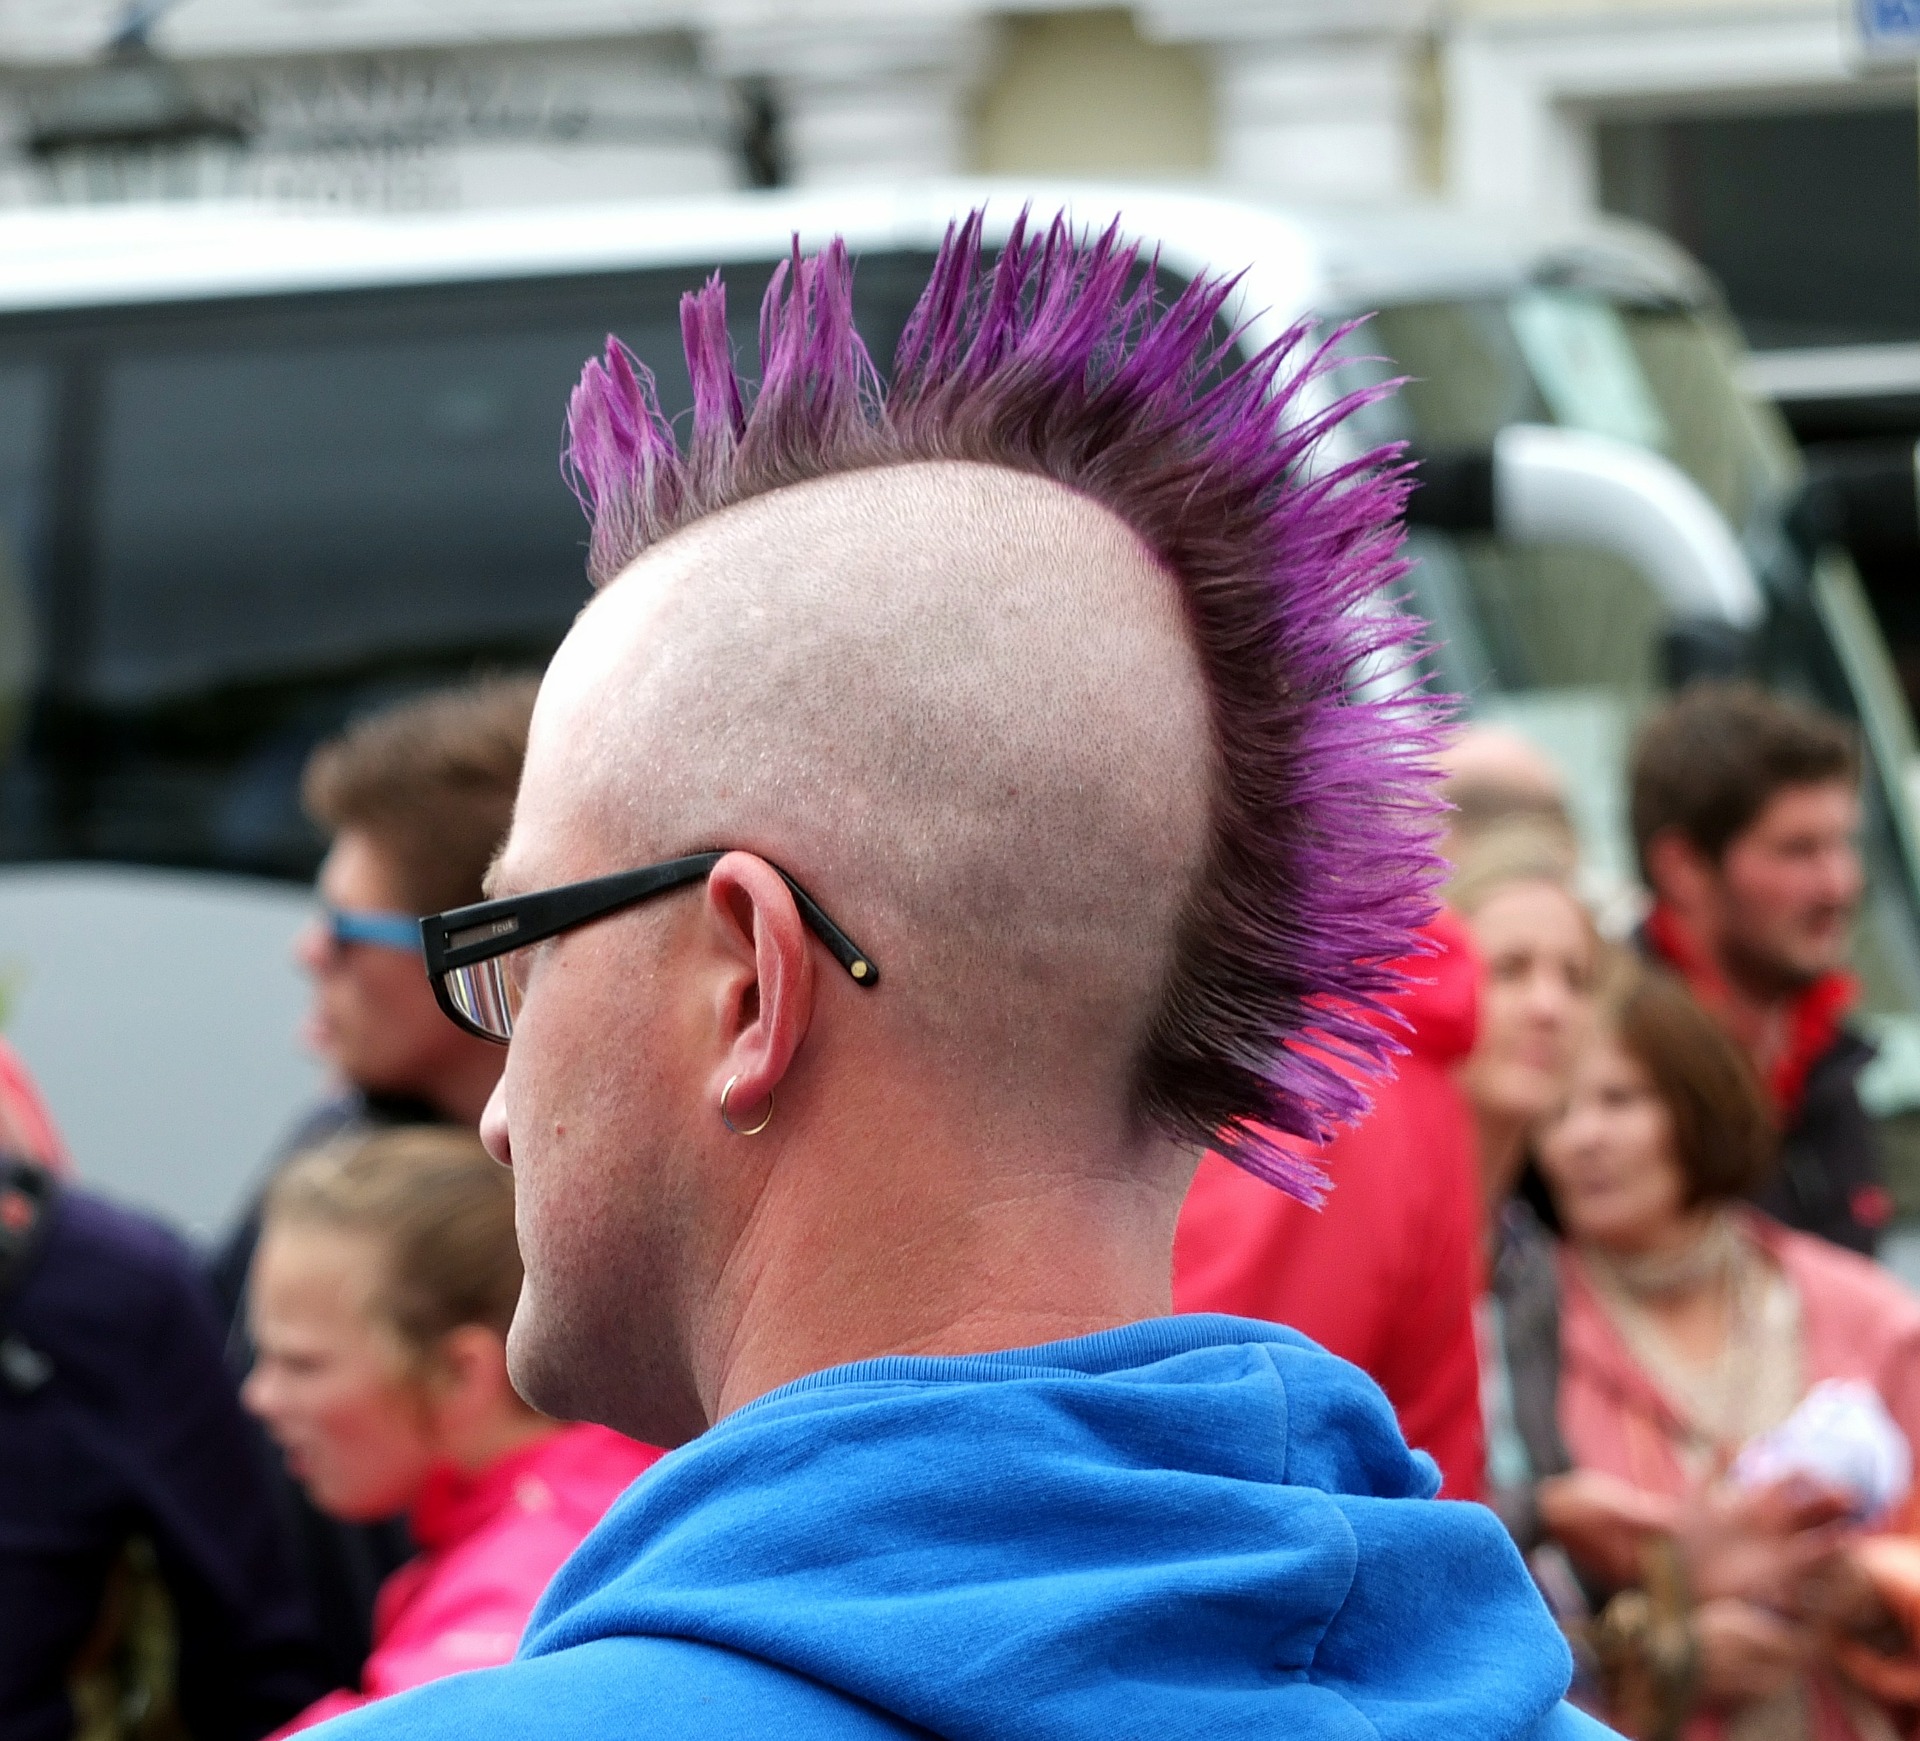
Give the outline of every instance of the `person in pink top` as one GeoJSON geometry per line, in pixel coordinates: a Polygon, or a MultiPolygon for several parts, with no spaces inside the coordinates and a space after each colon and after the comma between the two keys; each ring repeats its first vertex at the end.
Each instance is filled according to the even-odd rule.
{"type": "Polygon", "coordinates": [[[506,1376],[505,1341],[523,1275],[514,1236],[512,1179],[467,1131],[415,1126],[344,1140],[293,1162],[273,1185],[250,1281],[250,1323],[259,1353],[243,1397],[283,1448],[291,1471],[322,1510],[351,1521],[406,1511],[419,1553],[384,1583],[375,1608],[374,1645],[359,1686],[327,1694],[279,1731],[287,1735],[363,1704],[460,1671],[507,1662],[545,1585],[627,1485],[662,1454],[597,1425],[562,1425],[520,1401],[506,1376]]]}
{"type": "Polygon", "coordinates": [[[38,1090],[15,1051],[0,1039],[0,1152],[35,1162],[57,1177],[70,1176],[72,1168],[67,1149],[38,1090]]]}
{"type": "Polygon", "coordinates": [[[1678,1600],[1681,1650],[1663,1647],[1675,1673],[1649,1673],[1648,1609],[1631,1590],[1601,1616],[1631,1708],[1607,1713],[1628,1732],[1779,1741],[1874,1741],[1914,1731],[1912,1706],[1876,1697],[1882,1662],[1911,1660],[1894,1593],[1879,1585],[1862,1526],[1894,1522],[1920,1447],[1920,1302],[1867,1259],[1773,1221],[1742,1200],[1762,1179],[1778,1143],[1751,1064],[1675,975],[1622,961],[1610,972],[1564,1108],[1538,1132],[1536,1154],[1565,1235],[1558,1256],[1560,1334],[1557,1421],[1573,1463],[1645,1496],[1642,1538],[1587,1545],[1601,1584],[1644,1581],[1655,1611],[1678,1600]],[[1665,1542],[1682,1577],[1662,1594],[1658,1569],[1665,1542]]]}

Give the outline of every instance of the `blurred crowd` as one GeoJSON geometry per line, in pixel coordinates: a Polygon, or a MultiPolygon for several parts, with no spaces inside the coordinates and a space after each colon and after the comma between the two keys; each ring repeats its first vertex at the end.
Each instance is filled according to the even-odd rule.
{"type": "Polygon", "coordinates": [[[1891,1206],[1855,1083],[1872,1050],[1847,1022],[1856,992],[1845,963],[1861,889],[1858,747],[1841,723],[1744,685],[1697,684],[1645,722],[1630,769],[1633,840],[1650,903],[1631,937],[1602,939],[1577,891],[1578,847],[1554,768],[1516,736],[1471,730],[1450,751],[1449,901],[1400,1007],[1408,1056],[1368,1118],[1322,1157],[1337,1187],[1319,1215],[1266,1195],[1217,1161],[1204,1162],[1182,1224],[1175,1297],[1182,1309],[1235,1311],[1296,1324],[1371,1371],[1390,1395],[1409,1439],[1437,1457],[1449,1493],[1495,1507],[1577,1647],[1576,1697],[1632,1736],[1866,1737],[1909,1732],[1920,1696],[1911,1629],[1919,1596],[1909,1493],[1920,1414],[1920,1307],[1871,1257],[1891,1206]]]}
{"type": "MultiPolygon", "coordinates": [[[[1313,1153],[1334,1188],[1311,1210],[1214,1155],[1202,1159],[1176,1241],[1175,1306],[1289,1324],[1371,1373],[1453,1497],[1494,1507],[1577,1649],[1579,1700],[1633,1736],[1876,1737],[1910,1732],[1920,1707],[1920,1515],[1911,1486],[1920,1415],[1920,1306],[1871,1258],[1892,1209],[1855,1083],[1872,1050],[1854,1029],[1847,949],[1862,888],[1858,744],[1848,726],[1745,685],[1695,685],[1647,719],[1630,768],[1634,844],[1650,902],[1631,937],[1602,938],[1579,894],[1579,848],[1556,769],[1516,735],[1472,727],[1448,749],[1447,895],[1389,1019],[1404,1053],[1363,1121],[1313,1153]]],[[[520,1285],[511,1182],[475,1134],[506,1054],[448,1022],[422,969],[419,918],[475,902],[514,805],[534,686],[493,679],[367,717],[313,756],[303,798],[330,842],[298,956],[313,986],[308,1040],[331,1066],[335,1090],[289,1137],[233,1233],[209,1256],[85,1190],[19,1061],[0,1051],[0,1738],[255,1738],[460,1670],[507,1660],[545,1583],[656,1449],[535,1413],[509,1384],[504,1343],[520,1285]]]]}
{"type": "Polygon", "coordinates": [[[335,1091],[294,1130],[232,1234],[204,1260],[157,1225],[78,1189],[52,1121],[14,1057],[0,1054],[0,1469],[0,1736],[248,1738],[296,1731],[367,1700],[512,1656],[536,1597],[616,1497],[659,1453],[600,1427],[554,1423],[523,1404],[508,1381],[504,1343],[521,1285],[511,1174],[492,1162],[475,1131],[505,1054],[448,1023],[422,969],[419,916],[473,902],[512,812],[535,685],[497,679],[415,702],[363,722],[311,758],[302,797],[330,844],[297,955],[313,986],[307,1041],[329,1064],[335,1091]]]}

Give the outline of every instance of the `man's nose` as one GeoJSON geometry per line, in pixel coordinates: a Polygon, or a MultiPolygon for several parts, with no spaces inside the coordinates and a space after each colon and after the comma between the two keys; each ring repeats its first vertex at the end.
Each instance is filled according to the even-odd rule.
{"type": "Polygon", "coordinates": [[[271,1385],[263,1365],[257,1362],[240,1387],[240,1399],[243,1405],[251,1414],[263,1419],[268,1417],[271,1407],[271,1385]]]}
{"type": "Polygon", "coordinates": [[[509,1168],[513,1165],[509,1130],[504,1100],[504,1076],[494,1086],[482,1115],[479,1128],[480,1137],[489,1154],[501,1165],[509,1168]]]}
{"type": "Polygon", "coordinates": [[[318,975],[326,966],[332,954],[331,940],[319,918],[310,917],[300,928],[294,940],[293,953],[296,963],[310,975],[318,975]]]}
{"type": "Polygon", "coordinates": [[[1857,848],[1849,843],[1828,854],[1826,881],[1830,899],[1837,904],[1850,905],[1857,902],[1864,890],[1865,882],[1864,864],[1857,848]]]}

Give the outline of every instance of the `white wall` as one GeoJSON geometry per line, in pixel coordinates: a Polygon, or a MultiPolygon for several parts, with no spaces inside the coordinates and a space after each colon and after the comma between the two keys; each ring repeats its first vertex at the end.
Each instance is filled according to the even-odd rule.
{"type": "Polygon", "coordinates": [[[981,8],[957,5],[947,8],[910,5],[785,7],[714,8],[713,23],[701,36],[703,62],[721,78],[760,77],[770,81],[779,107],[789,176],[796,184],[824,186],[951,174],[964,163],[971,95],[988,62],[992,38],[981,8]]]}
{"type": "MultiPolygon", "coordinates": [[[[964,168],[974,108],[1010,13],[1077,10],[1080,0],[466,0],[178,0],[153,39],[214,94],[238,92],[262,123],[259,141],[235,191],[437,206],[709,190],[738,179],[731,80],[764,77],[778,94],[792,179],[811,185],[941,174],[964,168]]],[[[1592,118],[1637,107],[1678,114],[1711,103],[1827,100],[1911,71],[1865,68],[1851,40],[1842,0],[1134,0],[1134,22],[1142,37],[1195,48],[1213,65],[1217,173],[1234,187],[1292,198],[1379,201],[1444,190],[1471,203],[1564,216],[1592,205],[1592,118]]],[[[7,0],[0,8],[0,136],[29,124],[53,88],[104,43],[120,0],[7,0]]],[[[16,167],[0,197],[44,197],[44,180],[16,167]]]]}
{"type": "Polygon", "coordinates": [[[519,12],[526,41],[472,19],[467,30],[446,31],[453,9],[441,7],[441,41],[419,29],[381,29],[363,7],[214,6],[189,0],[164,17],[153,39],[168,59],[162,70],[90,66],[107,34],[96,19],[80,34],[0,11],[0,202],[133,197],[239,197],[344,203],[377,209],[441,209],[699,194],[724,191],[740,182],[737,103],[685,32],[639,29],[615,7],[519,12]],[[202,110],[241,121],[251,135],[244,150],[221,146],[127,157],[105,152],[43,166],[21,147],[36,130],[144,102],[163,76],[186,90],[202,110]],[[583,43],[567,27],[595,22],[617,34],[583,43]]]}
{"type": "Polygon", "coordinates": [[[70,1145],[84,1184],[159,1213],[199,1239],[221,1231],[294,1117],[321,1091],[320,1073],[297,1045],[305,989],[289,952],[310,901],[298,888],[234,878],[101,867],[60,866],[0,869],[0,971],[9,992],[6,1035],[34,1072],[70,1145]]]}
{"type": "Polygon", "coordinates": [[[1138,8],[1144,32],[1208,49],[1214,68],[1220,178],[1238,191],[1313,202],[1392,202],[1428,193],[1426,134],[1430,123],[1421,76],[1429,38],[1439,26],[1440,8],[1435,0],[1150,0],[1138,8]]]}

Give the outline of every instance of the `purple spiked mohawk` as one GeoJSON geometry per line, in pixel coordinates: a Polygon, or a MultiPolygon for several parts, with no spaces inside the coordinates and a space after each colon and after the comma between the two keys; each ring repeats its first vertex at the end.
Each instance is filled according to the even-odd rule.
{"type": "Polygon", "coordinates": [[[1330,430],[1380,388],[1313,408],[1333,340],[1315,348],[1303,323],[1245,363],[1216,327],[1235,281],[1202,276],[1162,307],[1151,270],[1117,232],[1077,238],[1061,217],[1036,234],[1021,217],[995,263],[984,261],[980,213],[951,229],[899,346],[891,389],[884,389],[852,324],[851,266],[843,243],[777,269],[761,309],[761,385],[751,400],[734,371],[719,277],[681,306],[695,408],[688,451],[680,453],[646,370],[614,338],[586,369],[569,405],[570,471],[592,522],[589,574],[601,586],[656,540],[717,509],[784,486],[857,468],[934,460],[975,461],[1051,477],[1126,521],[1180,583],[1210,690],[1219,769],[1208,861],[1187,913],[1135,1078],[1139,1112],[1176,1140],[1208,1146],[1293,1194],[1316,1201],[1325,1179],[1284,1137],[1322,1141],[1367,1105],[1354,1075],[1379,1074],[1396,1046],[1382,1026],[1382,999],[1404,983],[1396,968],[1431,912],[1435,705],[1410,689],[1368,700],[1356,688],[1358,669],[1405,668],[1418,654],[1416,625],[1377,601],[1405,572],[1397,553],[1407,480],[1393,448],[1315,472],[1312,462],[1330,430]]]}

